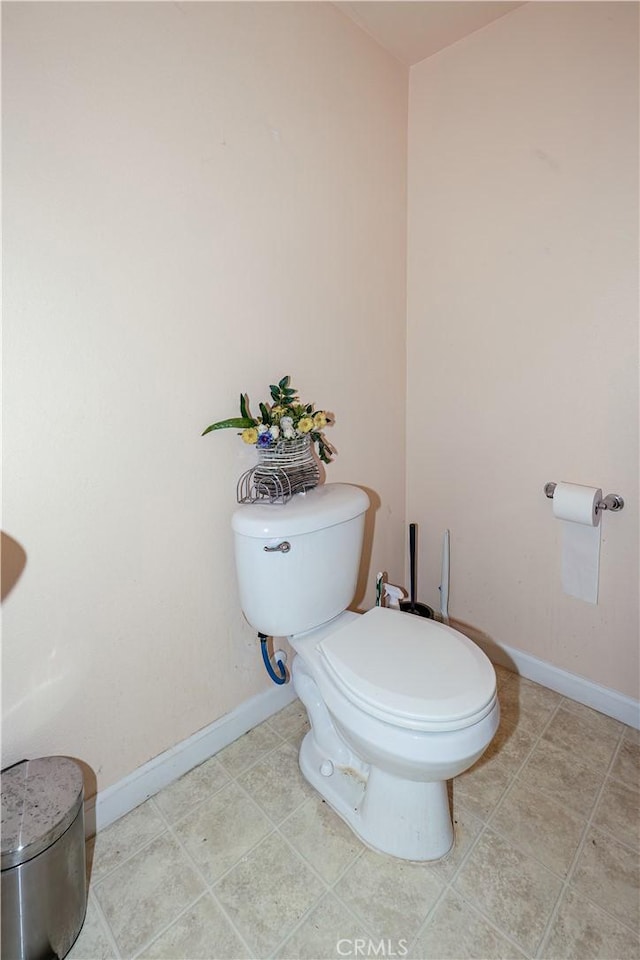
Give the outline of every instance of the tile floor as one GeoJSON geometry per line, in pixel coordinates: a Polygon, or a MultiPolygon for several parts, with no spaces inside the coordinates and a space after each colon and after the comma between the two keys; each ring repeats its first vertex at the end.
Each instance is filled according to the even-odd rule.
{"type": "Polygon", "coordinates": [[[629,727],[499,668],[501,726],[485,757],[451,784],[457,844],[448,858],[428,866],[403,862],[368,851],[304,781],[297,767],[297,747],[307,728],[305,711],[297,701],[100,833],[89,854],[92,860],[87,920],[68,960],[151,958],[222,960],[226,958],[337,958],[341,957],[474,958],[539,958],[617,960],[640,958],[639,859],[640,815],[640,735],[629,727]]]}

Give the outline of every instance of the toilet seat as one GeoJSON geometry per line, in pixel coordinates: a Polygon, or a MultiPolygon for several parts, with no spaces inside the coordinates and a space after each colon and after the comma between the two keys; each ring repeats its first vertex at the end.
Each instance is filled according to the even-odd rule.
{"type": "Polygon", "coordinates": [[[444,624],[377,606],[361,616],[355,617],[320,641],[317,647],[323,671],[330,680],[347,698],[366,713],[400,727],[424,731],[446,731],[462,729],[478,722],[492,710],[496,699],[495,672],[486,655],[468,638],[444,624]]]}

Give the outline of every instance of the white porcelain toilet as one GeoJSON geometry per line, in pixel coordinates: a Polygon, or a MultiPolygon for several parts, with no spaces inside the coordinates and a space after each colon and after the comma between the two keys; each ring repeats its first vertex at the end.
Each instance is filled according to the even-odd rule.
{"type": "Polygon", "coordinates": [[[454,844],[446,781],[467,769],[483,754],[497,730],[499,714],[494,667],[484,653],[464,635],[438,622],[380,607],[359,615],[346,610],[355,593],[368,499],[360,488],[345,484],[327,484],[295,497],[284,505],[242,504],[233,515],[236,562],[242,608],[249,623],[263,635],[287,637],[296,654],[292,666],[293,684],[309,715],[311,727],[300,748],[300,766],[305,777],[366,844],[376,850],[409,860],[420,861],[442,858],[454,844]]]}

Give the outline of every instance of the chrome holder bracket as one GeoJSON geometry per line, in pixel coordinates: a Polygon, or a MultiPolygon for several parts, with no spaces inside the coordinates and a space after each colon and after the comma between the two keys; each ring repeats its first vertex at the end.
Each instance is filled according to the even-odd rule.
{"type": "MultiPolygon", "coordinates": [[[[614,494],[609,494],[596,504],[596,512],[607,510],[614,512],[618,512],[622,510],[624,506],[624,500],[620,495],[614,494]]],[[[554,482],[547,482],[544,487],[544,492],[547,498],[552,499],[554,495],[557,484],[554,482]]]]}

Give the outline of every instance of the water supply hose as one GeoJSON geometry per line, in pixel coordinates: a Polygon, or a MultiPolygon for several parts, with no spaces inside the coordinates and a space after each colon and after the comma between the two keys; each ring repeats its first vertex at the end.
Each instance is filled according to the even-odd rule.
{"type": "Polygon", "coordinates": [[[274,656],[279,672],[276,672],[268,651],[268,636],[261,633],[257,633],[260,640],[263,661],[267,672],[273,682],[279,685],[286,683],[288,679],[288,675],[283,660],[274,656]]]}

